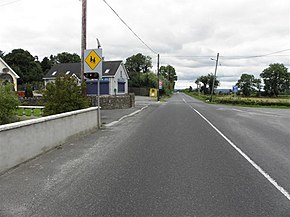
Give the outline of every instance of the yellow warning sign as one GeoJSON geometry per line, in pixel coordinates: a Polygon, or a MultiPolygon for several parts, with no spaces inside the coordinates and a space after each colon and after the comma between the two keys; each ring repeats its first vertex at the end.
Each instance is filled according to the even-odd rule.
{"type": "Polygon", "coordinates": [[[89,67],[90,67],[93,71],[96,67],[101,61],[102,60],[94,50],[92,50],[86,58],[85,61],[89,67]]]}

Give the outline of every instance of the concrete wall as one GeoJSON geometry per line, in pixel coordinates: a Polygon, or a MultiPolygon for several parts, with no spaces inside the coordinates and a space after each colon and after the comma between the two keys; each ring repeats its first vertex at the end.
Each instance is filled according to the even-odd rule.
{"type": "Polygon", "coordinates": [[[85,109],[36,119],[19,122],[0,126],[0,173],[32,158],[63,143],[72,136],[82,133],[84,133],[97,128],[97,107],[85,109]]]}

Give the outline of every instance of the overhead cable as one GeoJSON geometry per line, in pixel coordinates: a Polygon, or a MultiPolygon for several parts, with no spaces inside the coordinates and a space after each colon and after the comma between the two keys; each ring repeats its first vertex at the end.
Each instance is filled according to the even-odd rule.
{"type": "Polygon", "coordinates": [[[119,15],[107,2],[108,1],[104,0],[103,1],[115,14],[128,29],[142,42],[150,51],[156,54],[158,53],[154,50],[141,39],[132,29],[119,15]]]}

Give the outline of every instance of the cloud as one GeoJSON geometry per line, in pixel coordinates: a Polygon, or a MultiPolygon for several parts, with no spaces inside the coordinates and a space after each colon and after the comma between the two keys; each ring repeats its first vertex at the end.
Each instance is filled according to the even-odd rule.
{"type": "MultiPolygon", "coordinates": [[[[169,64],[175,67],[180,83],[185,84],[192,82],[199,76],[214,72],[215,62],[210,60],[219,52],[221,66],[218,67],[218,78],[226,85],[238,79],[242,73],[246,72],[258,76],[265,67],[274,62],[284,63],[286,67],[290,67],[289,51],[279,54],[289,56],[267,56],[259,58],[243,58],[268,53],[289,48],[289,0],[283,0],[276,1],[270,0],[237,0],[233,1],[225,0],[218,1],[214,0],[181,0],[177,1],[169,0],[149,0],[145,1],[127,0],[122,1],[114,0],[106,0],[145,43],[160,54],[162,66],[169,64]]],[[[23,0],[0,8],[1,15],[5,21],[1,23],[0,42],[0,49],[7,53],[16,48],[24,48],[40,58],[65,51],[80,54],[81,32],[81,2],[68,0],[56,1],[23,0]]],[[[139,52],[152,57],[154,71],[156,71],[156,55],[140,42],[109,8],[100,0],[88,1],[87,20],[87,48],[96,47],[96,38],[99,38],[106,59],[120,59],[124,60],[128,57],[139,52]]]]}

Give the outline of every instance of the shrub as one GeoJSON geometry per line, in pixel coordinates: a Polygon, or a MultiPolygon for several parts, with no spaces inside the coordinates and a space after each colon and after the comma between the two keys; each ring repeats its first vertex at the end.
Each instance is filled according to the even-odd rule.
{"type": "Polygon", "coordinates": [[[68,77],[57,77],[55,83],[49,83],[46,88],[43,94],[43,100],[45,104],[44,115],[50,115],[62,113],[85,108],[89,107],[90,103],[87,97],[82,94],[85,92],[85,83],[79,86],[74,78],[68,77]]]}
{"type": "Polygon", "coordinates": [[[27,84],[25,92],[25,97],[29,98],[27,97],[33,97],[33,89],[31,85],[32,84],[27,84]]]}
{"type": "Polygon", "coordinates": [[[6,124],[12,122],[16,120],[17,106],[19,106],[20,103],[15,92],[13,90],[12,85],[8,84],[6,85],[0,85],[0,124],[6,124]]]}

